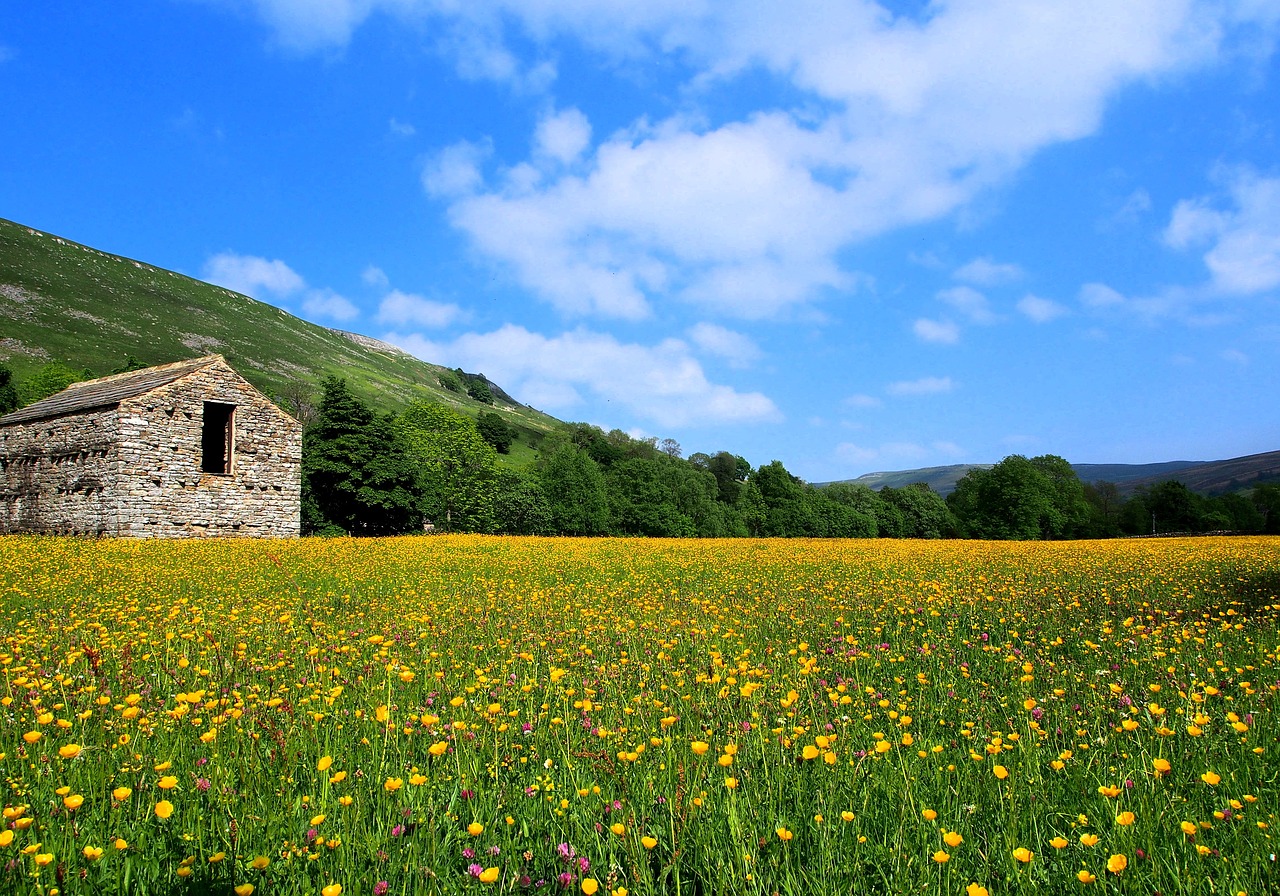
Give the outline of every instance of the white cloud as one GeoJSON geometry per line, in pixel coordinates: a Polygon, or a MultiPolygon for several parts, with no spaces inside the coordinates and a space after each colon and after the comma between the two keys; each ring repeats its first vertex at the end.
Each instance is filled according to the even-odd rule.
{"type": "Polygon", "coordinates": [[[959,286],[940,291],[937,295],[938,299],[960,312],[973,323],[987,325],[997,322],[998,318],[991,310],[988,300],[983,294],[968,286],[959,286]]]}
{"type": "Polygon", "coordinates": [[[850,396],[843,401],[844,405],[852,408],[865,409],[876,408],[882,406],[882,401],[877,397],[865,394],[856,394],[850,396]]]}
{"type": "Polygon", "coordinates": [[[225,252],[210,257],[205,263],[202,270],[202,279],[242,294],[261,299],[265,296],[284,298],[300,291],[305,287],[305,280],[281,260],[269,260],[261,257],[225,252]]]}
{"type": "Polygon", "coordinates": [[[747,368],[762,356],[762,352],[753,340],[742,334],[712,323],[703,322],[695,325],[688,330],[688,335],[691,341],[706,353],[724,359],[732,366],[738,368],[747,368]]]}
{"type": "Polygon", "coordinates": [[[353,32],[378,6],[406,9],[416,4],[399,0],[251,0],[262,18],[273,30],[277,39],[286,46],[301,51],[345,45],[353,32]]]}
{"type": "Polygon", "coordinates": [[[963,451],[956,443],[948,441],[936,441],[927,445],[911,442],[888,442],[872,447],[845,442],[836,446],[835,453],[838,460],[846,463],[863,464],[878,462],[884,468],[906,468],[929,462],[951,461],[963,455],[963,451]]]}
{"type": "Polygon", "coordinates": [[[1122,294],[1113,288],[1103,283],[1087,283],[1080,288],[1080,301],[1089,308],[1104,308],[1125,305],[1126,299],[1122,294]]]}
{"type": "Polygon", "coordinates": [[[864,464],[876,460],[880,453],[875,449],[846,442],[836,445],[835,454],[839,461],[854,464],[864,464]]]}
{"type": "Polygon", "coordinates": [[[1165,242],[1178,250],[1209,244],[1203,258],[1211,277],[1211,286],[1220,293],[1246,295],[1268,291],[1280,286],[1280,178],[1265,177],[1248,168],[1222,169],[1214,177],[1224,185],[1224,195],[1186,200],[1177,203],[1165,232],[1165,242]]]}
{"type": "Polygon", "coordinates": [[[1139,187],[1128,196],[1114,215],[1114,219],[1120,223],[1129,224],[1138,221],[1152,206],[1152,200],[1148,191],[1139,187]]]}
{"type": "MultiPolygon", "coordinates": [[[[1170,319],[1194,326],[1210,326],[1220,324],[1230,319],[1230,315],[1204,310],[1206,300],[1214,297],[1207,287],[1188,288],[1181,286],[1166,286],[1146,295],[1127,296],[1105,284],[1089,283],[1081,287],[1079,294],[1080,301],[1091,313],[1101,316],[1129,315],[1149,323],[1170,319]]],[[[1066,308],[1063,313],[1071,313],[1066,308]]]]}
{"type": "Polygon", "coordinates": [[[912,328],[915,335],[923,341],[944,344],[954,344],[958,342],[960,333],[959,328],[954,322],[926,319],[922,318],[915,321],[912,328]]]}
{"type": "Polygon", "coordinates": [[[953,277],[958,280],[988,287],[1006,284],[1019,281],[1025,274],[1019,265],[1009,263],[998,263],[987,257],[980,257],[974,259],[953,272],[953,277]]]}
{"type": "Polygon", "coordinates": [[[1048,323],[1069,313],[1069,311],[1065,306],[1046,298],[1028,294],[1018,301],[1017,306],[1018,311],[1035,323],[1048,323]]]}
{"type": "Polygon", "coordinates": [[[308,318],[325,318],[342,322],[353,320],[360,315],[359,307],[332,289],[309,288],[304,278],[282,261],[230,252],[223,252],[210,257],[201,269],[203,279],[263,301],[270,300],[277,304],[301,297],[301,312],[308,318]]]}
{"type": "Polygon", "coordinates": [[[677,295],[733,316],[766,317],[812,297],[819,289],[851,285],[832,257],[847,226],[833,191],[792,158],[791,144],[821,141],[783,115],[770,115],[701,135],[670,127],[647,131],[636,139],[617,135],[596,150],[591,170],[532,188],[525,178],[512,189],[466,197],[451,206],[452,221],[485,253],[510,265],[521,283],[564,311],[635,319],[649,315],[651,295],[677,295]]]}
{"type": "MultiPolygon", "coordinates": [[[[508,269],[522,286],[566,313],[637,319],[650,315],[654,304],[676,297],[742,319],[783,316],[857,282],[841,263],[843,249],[886,231],[956,213],[981,192],[1009,180],[1036,152],[1096,132],[1109,102],[1127,88],[1207,65],[1258,32],[1247,23],[1275,24],[1267,3],[1222,3],[1209,0],[987,0],[928,4],[922,15],[895,14],[873,0],[798,0],[790,4],[712,0],[472,0],[248,0],[284,43],[303,48],[342,46],[363,20],[379,13],[418,25],[465,77],[498,80],[520,91],[546,91],[563,48],[584,48],[607,62],[641,66],[659,60],[688,79],[676,88],[688,113],[657,121],[643,117],[594,146],[586,117],[572,108],[539,121],[528,160],[486,177],[480,166],[488,150],[470,143],[451,146],[424,166],[421,183],[432,197],[448,202],[451,221],[481,253],[508,269]],[[741,77],[769,78],[794,105],[748,108],[739,119],[709,125],[698,104],[741,77]]],[[[1206,260],[1223,282],[1244,290],[1268,279],[1267,252],[1224,231],[1206,260]]],[[[1011,282],[1021,269],[983,257],[955,271],[957,278],[980,286],[1011,282]]]]}
{"type": "Polygon", "coordinates": [[[416,295],[393,290],[382,299],[377,315],[378,323],[397,328],[407,328],[422,327],[435,329],[445,327],[458,320],[462,315],[462,309],[455,304],[438,302],[416,295]]]}
{"type": "Polygon", "coordinates": [[[429,195],[436,198],[456,198],[472,193],[482,184],[483,178],[479,165],[490,153],[489,146],[465,141],[460,141],[445,148],[427,160],[422,170],[421,181],[424,188],[429,195]]]}
{"type": "Polygon", "coordinates": [[[330,289],[316,289],[308,291],[302,303],[302,310],[308,318],[322,317],[340,321],[349,321],[359,316],[359,309],[351,302],[344,297],[330,289]]]}
{"type": "Polygon", "coordinates": [[[780,421],[781,414],[770,399],[759,392],[740,392],[728,386],[711,383],[683,340],[667,339],[653,346],[620,342],[611,335],[579,329],[550,338],[510,324],[488,333],[469,333],[449,342],[432,342],[416,334],[388,333],[382,338],[432,362],[478,370],[530,404],[545,409],[565,409],[578,403],[584,391],[664,427],[780,421]]]}
{"type": "Polygon", "coordinates": [[[1236,349],[1228,349],[1221,352],[1221,357],[1228,362],[1241,366],[1247,366],[1250,360],[1248,355],[1241,351],[1236,349]]]}
{"type": "Polygon", "coordinates": [[[543,156],[563,164],[569,164],[578,159],[590,144],[591,126],[584,114],[576,108],[569,108],[555,114],[546,116],[539,121],[534,134],[534,143],[535,155],[543,156]]]}
{"type": "Polygon", "coordinates": [[[385,272],[380,268],[373,265],[368,265],[362,273],[361,278],[364,283],[375,288],[386,288],[389,284],[389,279],[385,272]]]}
{"type": "Polygon", "coordinates": [[[886,389],[887,393],[893,396],[917,396],[947,393],[952,391],[955,385],[950,377],[925,377],[910,381],[900,381],[889,384],[886,389]]]}
{"type": "MultiPolygon", "coordinates": [[[[673,295],[740,317],[772,317],[851,284],[837,257],[840,249],[887,230],[953,213],[982,190],[1007,178],[1039,149],[1094,132],[1109,98],[1125,86],[1206,62],[1217,54],[1225,32],[1219,9],[1159,0],[1024,3],[1019,0],[937,5],[924,20],[891,16],[865,0],[835,8],[817,2],[783,7],[765,4],[501,4],[506,13],[539,43],[566,35],[619,54],[643,55],[658,46],[695,68],[694,88],[761,68],[817,101],[802,112],[762,111],[713,127],[679,117],[651,125],[642,120],[589,152],[584,119],[545,118],[536,133],[534,158],[583,159],[586,171],[478,185],[478,167],[463,166],[465,190],[446,190],[427,179],[433,195],[479,191],[453,202],[452,220],[483,253],[508,266],[524,286],[566,312],[635,318],[648,314],[653,302],[673,295]]],[[[1022,273],[1017,266],[980,257],[956,273],[979,284],[1008,282],[1022,273]]]]}

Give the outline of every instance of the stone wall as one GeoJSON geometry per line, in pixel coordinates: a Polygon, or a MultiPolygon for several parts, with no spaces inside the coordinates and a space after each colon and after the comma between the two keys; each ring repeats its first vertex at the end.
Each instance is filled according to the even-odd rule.
{"type": "Polygon", "coordinates": [[[299,535],[301,498],[301,424],[275,406],[221,360],[142,395],[126,399],[114,408],[0,427],[0,533],[24,532],[151,537],[242,536],[291,537],[299,535]],[[202,473],[202,430],[205,401],[234,405],[231,466],[229,475],[202,473]]]}
{"type": "Polygon", "coordinates": [[[21,425],[0,427],[0,533],[29,532],[53,534],[114,535],[118,533],[116,489],[118,459],[115,411],[110,409],[68,417],[53,418],[21,425]]]}
{"type": "Polygon", "coordinates": [[[119,410],[120,473],[118,480],[121,534],[145,537],[235,536],[293,537],[299,535],[301,496],[301,426],[224,364],[209,365],[169,385],[121,403],[119,410]],[[234,405],[234,439],[230,476],[201,472],[203,415],[205,401],[234,405]]]}

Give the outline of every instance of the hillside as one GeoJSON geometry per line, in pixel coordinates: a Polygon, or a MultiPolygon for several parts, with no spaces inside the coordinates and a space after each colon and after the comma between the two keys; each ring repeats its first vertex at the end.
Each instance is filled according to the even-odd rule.
{"type": "Polygon", "coordinates": [[[1141,483],[1149,484],[1170,479],[1178,479],[1185,482],[1187,471],[1204,466],[1209,466],[1217,462],[1191,461],[1173,461],[1169,462],[1144,464],[1072,464],[1073,469],[1084,483],[1110,482],[1119,486],[1121,491],[1127,493],[1141,483]]]}
{"type": "MultiPolygon", "coordinates": [[[[986,469],[992,465],[957,464],[937,467],[932,467],[903,471],[874,472],[846,481],[865,486],[877,491],[886,487],[897,488],[916,483],[924,483],[935,491],[944,496],[955,490],[956,483],[972,469],[986,469]]],[[[825,485],[834,483],[821,483],[825,485]]]]}
{"type": "MultiPolygon", "coordinates": [[[[1175,461],[1145,464],[1074,464],[1070,465],[1084,483],[1109,482],[1116,484],[1122,494],[1129,494],[1139,488],[1174,479],[1180,481],[1192,491],[1204,495],[1216,495],[1246,489],[1256,484],[1280,481],[1280,451],[1215,461],[1175,461]]],[[[925,483],[944,497],[954,491],[957,483],[969,470],[990,468],[990,464],[978,465],[961,464],[901,471],[875,472],[845,481],[868,486],[876,490],[887,487],[899,488],[912,483],[925,483]]]]}
{"type": "MultiPolygon", "coordinates": [[[[53,359],[101,376],[122,363],[128,354],[152,365],[218,352],[263,393],[277,399],[299,389],[317,392],[322,378],[333,373],[346,378],[353,391],[382,411],[395,411],[419,396],[449,405],[473,417],[490,407],[441,387],[439,377],[446,369],[423,361],[376,339],[321,327],[246,296],[163,269],[101,251],[0,218],[0,359],[21,379],[53,359]]],[[[524,452],[562,422],[516,402],[492,383],[496,411],[520,430],[524,452]]]]}
{"type": "Polygon", "coordinates": [[[1257,485],[1280,481],[1280,450],[1224,460],[1200,463],[1171,475],[1154,475],[1121,483],[1121,493],[1127,493],[1140,486],[1149,486],[1166,479],[1174,478],[1180,481],[1192,491],[1204,495],[1218,495],[1242,490],[1257,485]]]}

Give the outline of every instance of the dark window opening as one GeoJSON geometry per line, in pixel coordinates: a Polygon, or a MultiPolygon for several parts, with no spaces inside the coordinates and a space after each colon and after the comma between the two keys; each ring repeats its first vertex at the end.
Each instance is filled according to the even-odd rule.
{"type": "Polygon", "coordinates": [[[202,472],[218,475],[231,475],[232,465],[234,434],[234,405],[211,402],[204,402],[203,409],[202,436],[202,457],[201,468],[202,472]]]}

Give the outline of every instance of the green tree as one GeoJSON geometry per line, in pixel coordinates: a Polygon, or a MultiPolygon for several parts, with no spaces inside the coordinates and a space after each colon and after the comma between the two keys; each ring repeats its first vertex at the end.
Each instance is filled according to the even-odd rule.
{"type": "Polygon", "coordinates": [[[662,463],[656,459],[627,458],[612,465],[606,475],[608,502],[611,519],[611,531],[620,535],[637,535],[663,537],[691,537],[696,534],[693,521],[677,507],[672,484],[662,463]]]}
{"type": "Polygon", "coordinates": [[[1148,487],[1138,487],[1121,508],[1119,515],[1118,524],[1122,534],[1133,536],[1154,534],[1153,518],[1148,507],[1148,487]]]}
{"type": "Polygon", "coordinates": [[[18,408],[18,394],[12,382],[12,371],[6,366],[0,363],[0,415],[6,414],[18,408]]]}
{"type": "Polygon", "coordinates": [[[276,403],[293,416],[305,428],[310,426],[315,420],[318,410],[314,389],[309,384],[294,380],[285,383],[275,398],[276,403]]]}
{"type": "Polygon", "coordinates": [[[1101,538],[1117,536],[1121,530],[1121,515],[1125,502],[1116,484],[1108,481],[1100,481],[1095,483],[1085,484],[1083,488],[1084,496],[1090,507],[1089,537],[1101,538]]]}
{"type": "Polygon", "coordinates": [[[962,478],[946,502],[963,534],[978,538],[1027,540],[1068,538],[1086,534],[1090,513],[1083,486],[1069,464],[1060,457],[1049,455],[1029,459],[1021,455],[1011,455],[989,469],[973,469],[962,478]]]}
{"type": "Polygon", "coordinates": [[[775,537],[790,537],[817,536],[821,534],[821,521],[816,511],[815,502],[800,479],[789,473],[780,461],[775,460],[753,471],[751,480],[756,486],[767,510],[761,535],[775,537]]]}
{"type": "Polygon", "coordinates": [[[857,516],[850,521],[854,528],[846,537],[876,537],[881,534],[880,519],[884,514],[885,502],[877,493],[865,485],[846,482],[837,482],[826,487],[821,491],[830,500],[846,508],[857,516]]]}
{"type": "Polygon", "coordinates": [[[750,466],[745,460],[726,451],[721,451],[707,460],[707,467],[716,480],[718,491],[718,499],[723,503],[732,505],[736,503],[742,484],[752,472],[750,466]]]}
{"type": "Polygon", "coordinates": [[[514,535],[554,535],[552,515],[549,503],[538,481],[534,478],[518,471],[498,468],[495,481],[493,500],[493,512],[494,530],[500,533],[514,535]]]}
{"type": "Polygon", "coordinates": [[[122,363],[118,365],[109,372],[113,375],[143,369],[150,366],[130,353],[127,353],[122,363]]]}
{"type": "Polygon", "coordinates": [[[875,538],[878,533],[878,525],[874,516],[851,504],[844,503],[829,493],[829,489],[806,486],[806,490],[818,522],[815,534],[821,537],[834,538],[875,538]]]}
{"type": "Polygon", "coordinates": [[[1240,493],[1229,493],[1211,499],[1214,509],[1226,519],[1226,529],[1237,532],[1260,533],[1266,524],[1263,515],[1249,498],[1240,493]]]}
{"type": "Polygon", "coordinates": [[[1274,483],[1269,483],[1256,486],[1252,489],[1251,500],[1263,520],[1261,531],[1267,534],[1280,534],[1280,484],[1274,483]]]}
{"type": "Polygon", "coordinates": [[[323,393],[314,423],[304,432],[302,465],[303,485],[303,529],[307,534],[339,529],[353,535],[377,536],[403,533],[421,528],[420,496],[414,468],[392,418],[377,416],[348,389],[345,380],[331,375],[323,383],[323,393]]]}
{"type": "Polygon", "coordinates": [[[19,383],[17,388],[19,404],[25,406],[60,392],[74,383],[92,378],[92,374],[88,371],[77,372],[66,364],[58,360],[46,364],[29,377],[19,383]]]}
{"type": "Polygon", "coordinates": [[[476,428],[482,438],[500,454],[508,454],[515,435],[514,429],[496,412],[488,411],[481,414],[476,422],[476,428]]]}
{"type": "Polygon", "coordinates": [[[606,533],[609,523],[609,514],[605,480],[599,465],[590,456],[571,441],[564,441],[543,454],[536,471],[538,479],[549,505],[553,530],[558,534],[573,535],[598,535],[606,533]]]}
{"type": "Polygon", "coordinates": [[[707,471],[699,469],[691,463],[664,455],[658,458],[677,510],[692,523],[694,534],[701,537],[722,537],[730,535],[725,507],[718,500],[718,487],[714,476],[707,471]]]}
{"type": "Polygon", "coordinates": [[[1031,459],[1031,464],[1046,478],[1049,488],[1049,497],[1052,510],[1048,518],[1042,521],[1042,537],[1048,539],[1078,538],[1087,535],[1091,511],[1082,483],[1073,468],[1064,458],[1054,455],[1041,455],[1031,459]]]}
{"type": "Polygon", "coordinates": [[[925,483],[913,483],[900,488],[883,488],[879,494],[882,501],[895,507],[901,514],[903,520],[900,537],[924,539],[936,539],[950,536],[955,531],[955,522],[946,502],[925,483]]]}
{"type": "Polygon", "coordinates": [[[768,507],[753,477],[742,484],[733,507],[745,535],[759,537],[764,535],[768,514],[768,507]]]}
{"type": "Polygon", "coordinates": [[[418,399],[411,403],[396,422],[417,470],[423,512],[437,527],[446,531],[487,532],[493,528],[493,503],[497,464],[495,450],[481,437],[474,420],[445,406],[418,399]]]}
{"type": "Polygon", "coordinates": [[[1183,483],[1177,480],[1169,480],[1155,484],[1149,489],[1146,496],[1146,509],[1154,518],[1153,530],[1158,533],[1183,532],[1196,532],[1202,530],[1197,498],[1183,483]]]}
{"type": "Polygon", "coordinates": [[[607,435],[598,427],[585,423],[569,424],[568,437],[573,444],[584,452],[602,469],[607,469],[611,464],[628,456],[649,456],[651,452],[640,450],[640,443],[620,431],[615,431],[607,435]]]}
{"type": "Polygon", "coordinates": [[[490,405],[494,404],[494,397],[488,383],[482,378],[472,378],[469,383],[467,389],[468,396],[479,402],[490,405]]]}

